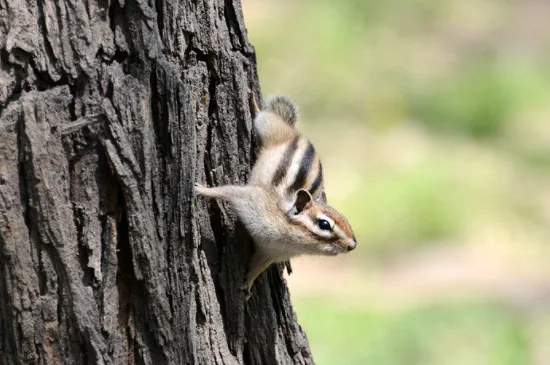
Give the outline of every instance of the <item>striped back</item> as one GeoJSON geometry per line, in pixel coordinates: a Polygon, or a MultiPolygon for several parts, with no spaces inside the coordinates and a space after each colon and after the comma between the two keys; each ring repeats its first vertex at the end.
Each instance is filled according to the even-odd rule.
{"type": "Polygon", "coordinates": [[[312,144],[305,138],[297,134],[293,138],[285,142],[265,147],[261,152],[257,162],[252,171],[251,180],[251,184],[267,185],[271,185],[275,187],[285,202],[293,202],[296,192],[301,189],[309,191],[313,198],[317,198],[323,187],[323,174],[321,161],[312,144]]]}
{"type": "Polygon", "coordinates": [[[321,162],[312,144],[305,138],[299,134],[295,127],[298,117],[297,108],[289,99],[283,96],[269,98],[266,109],[258,112],[254,120],[255,130],[262,142],[262,149],[251,174],[250,184],[274,186],[289,210],[292,205],[297,191],[301,189],[308,190],[314,199],[318,197],[323,187],[323,175],[321,162]]]}

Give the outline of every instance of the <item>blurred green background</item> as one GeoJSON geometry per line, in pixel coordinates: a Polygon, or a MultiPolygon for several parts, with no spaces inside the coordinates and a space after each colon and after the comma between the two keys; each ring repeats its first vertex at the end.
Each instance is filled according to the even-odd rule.
{"type": "Polygon", "coordinates": [[[243,7],[249,37],[257,52],[263,94],[286,93],[300,106],[302,118],[299,128],[312,140],[323,159],[329,202],[347,216],[355,230],[360,246],[351,254],[336,258],[301,258],[293,261],[294,272],[288,279],[299,322],[306,330],[317,364],[414,365],[489,365],[550,364],[550,33],[549,1],[425,0],[396,1],[345,0],[339,1],[243,0],[243,7]]]}

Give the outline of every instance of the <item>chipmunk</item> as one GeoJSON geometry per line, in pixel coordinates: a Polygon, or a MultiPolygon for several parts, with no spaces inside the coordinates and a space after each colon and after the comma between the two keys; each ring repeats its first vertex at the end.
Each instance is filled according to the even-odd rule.
{"type": "Polygon", "coordinates": [[[312,144],[295,129],[298,116],[296,108],[288,98],[279,96],[270,99],[265,110],[259,110],[253,94],[251,94],[250,103],[255,113],[254,128],[261,140],[262,146],[257,160],[252,170],[249,183],[243,186],[229,185],[207,188],[196,183],[195,190],[197,194],[205,197],[228,201],[251,235],[255,244],[255,252],[250,262],[243,289],[247,291],[247,300],[250,296],[250,290],[256,278],[273,263],[286,261],[293,257],[304,254],[335,255],[353,250],[358,245],[352,229],[346,218],[328,204],[323,184],[323,172],[321,162],[312,144]]]}

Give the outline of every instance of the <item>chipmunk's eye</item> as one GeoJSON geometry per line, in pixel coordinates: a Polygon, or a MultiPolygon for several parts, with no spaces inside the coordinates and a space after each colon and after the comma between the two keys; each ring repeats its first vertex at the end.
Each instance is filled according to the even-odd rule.
{"type": "Polygon", "coordinates": [[[326,220],[322,219],[318,219],[317,222],[318,227],[322,230],[331,230],[331,228],[330,223],[326,220]]]}

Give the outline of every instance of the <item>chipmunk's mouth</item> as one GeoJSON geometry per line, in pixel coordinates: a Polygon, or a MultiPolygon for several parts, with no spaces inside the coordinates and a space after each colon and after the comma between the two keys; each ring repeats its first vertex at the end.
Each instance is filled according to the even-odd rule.
{"type": "Polygon", "coordinates": [[[337,245],[327,245],[322,248],[321,253],[324,255],[331,256],[335,256],[342,253],[347,252],[341,246],[337,245]]]}

